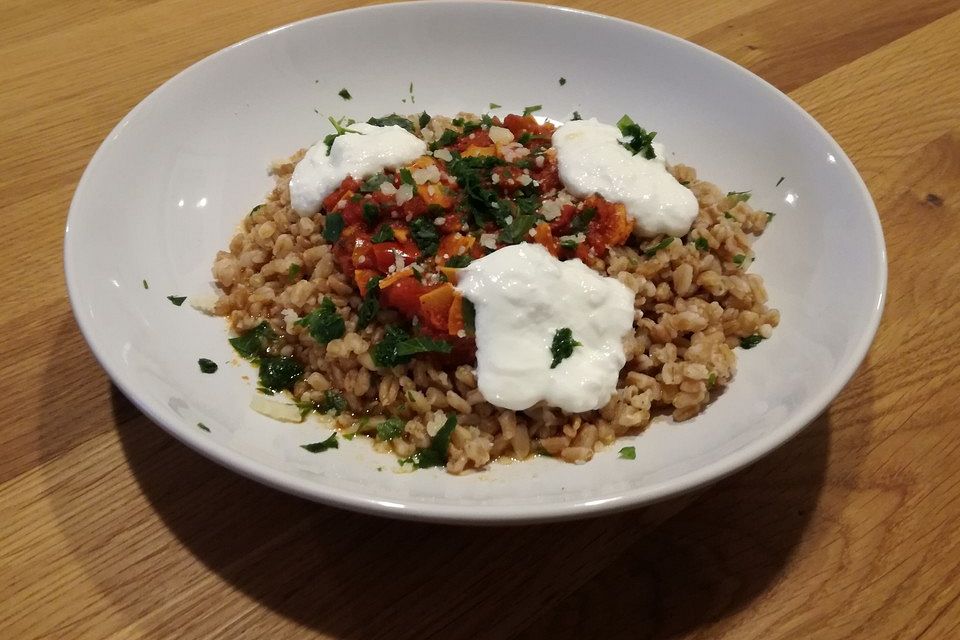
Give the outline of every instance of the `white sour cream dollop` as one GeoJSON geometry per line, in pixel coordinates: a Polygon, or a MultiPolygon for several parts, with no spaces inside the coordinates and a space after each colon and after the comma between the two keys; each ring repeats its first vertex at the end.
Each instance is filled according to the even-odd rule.
{"type": "Polygon", "coordinates": [[[334,139],[328,156],[326,146],[322,140],[310,147],[301,161],[296,165],[290,183],[291,205],[302,216],[309,216],[319,211],[322,201],[339,186],[348,175],[360,180],[388,168],[394,169],[413,162],[427,151],[427,145],[424,141],[397,125],[381,127],[363,123],[354,123],[347,128],[357,133],[346,133],[334,139]]]}
{"type": "Polygon", "coordinates": [[[632,328],[634,317],[634,294],[617,279],[600,275],[579,260],[559,261],[539,244],[522,243],[503,248],[475,261],[460,271],[457,288],[475,305],[478,386],[487,401],[499,407],[515,410],[526,409],[541,401],[568,412],[582,412],[603,407],[615,391],[620,371],[626,362],[622,339],[632,328]],[[581,343],[570,356],[551,369],[551,347],[555,333],[562,328],[571,328],[573,339],[581,343]]]}
{"type": "Polygon", "coordinates": [[[663,147],[657,143],[652,144],[657,156],[650,161],[639,154],[635,155],[620,144],[621,134],[617,127],[590,119],[563,123],[553,134],[552,143],[556,149],[559,177],[568,191],[581,199],[596,193],[611,202],[622,203],[633,220],[636,233],[641,236],[650,237],[660,234],[680,236],[688,232],[698,212],[698,203],[692,192],[681,184],[667,171],[663,157],[663,147]]]}

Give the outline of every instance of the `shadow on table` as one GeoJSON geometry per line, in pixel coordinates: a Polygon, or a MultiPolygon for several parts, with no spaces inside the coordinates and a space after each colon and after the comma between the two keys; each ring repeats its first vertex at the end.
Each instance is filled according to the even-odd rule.
{"type": "MultiPolygon", "coordinates": [[[[588,636],[672,637],[689,632],[741,610],[779,578],[816,505],[824,477],[829,445],[829,419],[825,413],[798,437],[768,457],[701,494],[622,514],[581,522],[519,527],[473,528],[400,522],[337,510],[290,497],[233,474],[175,442],[159,428],[144,429],[145,420],[124,421],[117,427],[129,463],[145,494],[168,527],[198,559],[245,594],[298,623],[338,638],[440,636],[452,638],[505,637],[524,628],[523,636],[556,638],[588,636]],[[189,489],[215,485],[215,500],[209,491],[189,489]]],[[[128,401],[114,389],[114,404],[119,416],[127,411],[128,401]]]]}

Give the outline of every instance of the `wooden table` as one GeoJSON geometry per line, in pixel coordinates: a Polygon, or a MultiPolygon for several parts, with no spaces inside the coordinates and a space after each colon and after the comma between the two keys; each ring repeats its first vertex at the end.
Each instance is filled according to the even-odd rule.
{"type": "Polygon", "coordinates": [[[804,433],[774,454],[692,499],[582,523],[518,528],[474,529],[402,523],[324,508],[256,485],[196,455],[144,418],[109,382],[80,337],[67,302],[60,258],[65,213],[81,171],[104,136],[127,111],[173,73],[227,44],[281,23],[350,6],[348,0],[198,2],[194,0],[4,0],[0,22],[0,204],[11,241],[3,243],[0,427],[0,638],[673,638],[960,638],[960,338],[960,46],[960,0],[766,0],[586,0],[571,5],[645,23],[695,41],[746,66],[790,94],[834,135],[862,172],[882,214],[890,261],[889,299],[877,338],[859,375],[804,433]]]}

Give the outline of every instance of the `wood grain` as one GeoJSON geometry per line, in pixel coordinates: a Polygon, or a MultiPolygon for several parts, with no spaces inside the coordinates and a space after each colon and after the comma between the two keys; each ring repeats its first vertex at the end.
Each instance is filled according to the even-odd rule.
{"type": "Polygon", "coordinates": [[[725,638],[960,638],[960,418],[960,338],[960,70],[957,66],[960,1],[684,0],[673,2],[598,0],[568,3],[670,31],[725,55],[787,91],[837,138],[862,172],[881,213],[891,263],[888,305],[869,358],[842,394],[802,435],[759,463],[694,497],[615,517],[566,525],[481,529],[399,523],[316,506],[248,482],[185,449],[146,420],[113,388],[82,342],[66,301],[60,256],[63,225],[72,191],[93,150],[119,118],[167,77],[219,48],[277,24],[353,5],[345,0],[252,2],[8,0],[0,26],[0,214],[14,232],[2,250],[0,374],[7,385],[0,411],[0,638],[725,638]]]}

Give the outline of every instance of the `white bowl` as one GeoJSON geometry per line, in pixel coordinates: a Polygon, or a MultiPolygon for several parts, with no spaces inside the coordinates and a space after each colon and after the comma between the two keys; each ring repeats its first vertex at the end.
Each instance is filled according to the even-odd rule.
{"type": "Polygon", "coordinates": [[[403,518],[473,523],[537,521],[587,516],[650,503],[719,479],[770,452],[821,412],[855,372],[875,333],[884,300],[886,260],[880,223],[869,194],[845,153],[810,116],[779,91],[739,66],[681,39],[622,20],[559,8],[514,3],[432,2],[369,7],[314,18],[257,35],[199,62],[157,89],[116,126],[92,159],[77,188],[69,215],[65,243],[66,276],[77,320],[95,355],[119,387],[151,418],[189,446],[244,475],[288,492],[337,506],[403,518]],[[328,133],[327,115],[361,118],[388,113],[485,111],[491,101],[503,105],[503,113],[542,103],[542,115],[564,120],[574,111],[612,123],[625,113],[658,133],[673,159],[696,167],[702,177],[731,190],[753,190],[752,204],[779,214],[756,245],[758,260],[752,268],[766,279],[771,304],[782,311],[782,323],[772,338],[751,351],[739,351],[739,372],[729,389],[694,420],[679,425],[659,418],[643,434],[622,440],[582,467],[540,458],[458,478],[434,469],[398,475],[393,457],[375,453],[365,440],[343,441],[338,451],[312,455],[297,446],[329,434],[317,421],[288,426],[259,416],[247,408],[254,390],[248,365],[232,366],[224,321],[167,302],[166,296],[211,292],[210,267],[217,249],[225,247],[241,218],[271,187],[266,166],[328,133]],[[215,376],[198,372],[199,356],[222,363],[215,376]],[[617,459],[619,447],[635,445],[635,461],[617,459]],[[339,89],[348,87],[353,100],[339,98],[339,89]]]}

